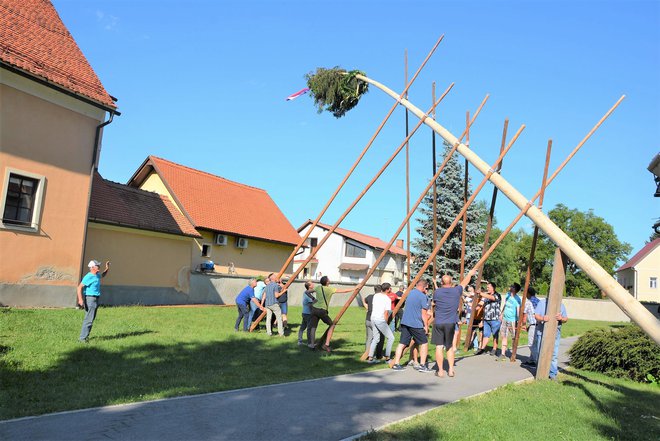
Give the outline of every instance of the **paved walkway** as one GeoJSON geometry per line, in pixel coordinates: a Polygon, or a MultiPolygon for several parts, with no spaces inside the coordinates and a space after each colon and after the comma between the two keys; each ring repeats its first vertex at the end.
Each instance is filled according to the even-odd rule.
{"type": "MultiPolygon", "coordinates": [[[[491,390],[505,384],[532,378],[532,374],[518,363],[498,362],[488,354],[459,360],[456,366],[456,377],[440,379],[431,374],[419,373],[411,368],[398,372],[387,369],[370,372],[224,392],[59,413],[0,422],[0,440],[284,440],[340,440],[402,419],[460,399],[491,390]]],[[[565,352],[576,338],[563,339],[560,350],[560,362],[565,362],[565,352]]],[[[524,361],[528,353],[527,348],[521,348],[519,354],[524,361]]]]}

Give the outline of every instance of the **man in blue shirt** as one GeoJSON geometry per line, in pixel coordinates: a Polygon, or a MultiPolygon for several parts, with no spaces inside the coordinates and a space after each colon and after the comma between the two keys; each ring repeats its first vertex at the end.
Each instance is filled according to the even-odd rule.
{"type": "Polygon", "coordinates": [[[428,353],[428,314],[429,304],[426,292],[428,286],[428,282],[424,280],[419,280],[413,290],[409,294],[406,300],[406,307],[400,324],[401,334],[400,339],[391,368],[396,371],[403,371],[405,368],[399,364],[404,350],[414,340],[419,347],[420,357],[420,364],[417,370],[425,373],[434,371],[426,366],[426,361],[428,353]]]}
{"type": "Polygon", "coordinates": [[[100,288],[101,282],[101,278],[106,276],[109,270],[110,265],[110,261],[106,262],[104,271],[100,273],[100,262],[95,260],[91,260],[88,265],[89,271],[83,278],[77,289],[77,305],[85,309],[86,313],[83,322],[79,340],[81,342],[87,343],[95,318],[98,306],[98,299],[101,294],[100,288]]]}
{"type": "MultiPolygon", "coordinates": [[[[540,299],[535,310],[536,328],[536,335],[534,340],[535,352],[538,355],[540,351],[541,344],[545,323],[549,321],[553,311],[547,311],[547,299],[540,299]]],[[[554,347],[549,374],[549,378],[554,380],[558,373],[558,368],[557,361],[559,346],[561,335],[561,326],[568,321],[567,312],[562,302],[560,312],[556,313],[555,317],[558,321],[554,347]]]]}
{"type": "Polygon", "coordinates": [[[270,283],[267,284],[264,292],[265,302],[264,304],[267,312],[266,325],[268,336],[272,335],[272,327],[271,323],[273,314],[275,314],[278,328],[278,335],[283,337],[284,333],[281,308],[278,300],[286,291],[282,291],[282,286],[279,279],[274,273],[269,276],[270,283]]]}
{"type": "Polygon", "coordinates": [[[259,308],[263,310],[260,304],[255,297],[255,287],[257,283],[256,279],[250,279],[247,286],[238,294],[235,300],[238,311],[238,316],[235,323],[235,331],[238,331],[241,320],[243,320],[243,331],[248,332],[250,322],[249,317],[251,304],[258,305],[259,308]]]}
{"type": "Polygon", "coordinates": [[[448,372],[449,377],[454,377],[454,349],[453,344],[456,327],[459,320],[459,310],[463,291],[476,271],[472,269],[461,285],[454,285],[451,276],[447,274],[442,276],[442,286],[435,290],[433,298],[435,305],[435,318],[431,343],[436,345],[436,360],[438,368],[436,375],[439,377],[444,377],[443,361],[444,360],[443,349],[447,350],[448,372]]]}

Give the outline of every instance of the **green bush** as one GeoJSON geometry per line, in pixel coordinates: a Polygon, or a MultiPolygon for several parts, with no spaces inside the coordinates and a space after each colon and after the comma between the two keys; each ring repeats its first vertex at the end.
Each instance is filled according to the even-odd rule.
{"type": "Polygon", "coordinates": [[[614,377],[631,379],[640,382],[649,382],[648,378],[660,378],[660,347],[653,341],[637,325],[626,325],[619,329],[598,329],[588,332],[579,338],[569,351],[571,365],[577,368],[598,372],[614,377]]]}

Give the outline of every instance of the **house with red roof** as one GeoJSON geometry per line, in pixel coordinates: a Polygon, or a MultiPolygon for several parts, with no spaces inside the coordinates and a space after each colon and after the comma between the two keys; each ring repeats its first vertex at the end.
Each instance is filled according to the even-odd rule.
{"type": "Polygon", "coordinates": [[[200,237],[195,238],[192,245],[190,267],[193,272],[209,269],[216,273],[243,275],[256,275],[279,271],[282,266],[300,240],[298,233],[265,190],[233,181],[154,156],[148,156],[129,180],[128,186],[157,193],[169,199],[185,218],[194,226],[200,237]]]}
{"type": "MultiPolygon", "coordinates": [[[[354,283],[362,281],[388,244],[379,238],[342,228],[337,228],[318,251],[313,259],[306,265],[301,274],[302,278],[313,278],[318,280],[323,276],[328,276],[331,281],[354,283]]],[[[387,282],[395,286],[403,283],[407,276],[406,261],[407,252],[403,247],[403,240],[397,240],[387,253],[385,258],[381,261],[368,282],[379,284],[387,282]]],[[[294,269],[298,269],[308,258],[312,249],[315,249],[331,229],[331,226],[319,222],[314,228],[307,241],[307,247],[294,261],[294,269]]],[[[306,235],[313,222],[309,220],[297,229],[301,236],[306,235]]]]}
{"type": "Polygon", "coordinates": [[[3,257],[0,266],[0,305],[30,305],[71,306],[75,303],[75,287],[87,269],[83,259],[89,201],[93,176],[98,164],[103,130],[119,113],[113,97],[107,92],[49,0],[0,0],[0,214],[0,248],[3,257]]]}
{"type": "Polygon", "coordinates": [[[622,266],[616,270],[616,277],[618,282],[632,294],[638,301],[660,303],[660,237],[647,244],[622,266]]]}
{"type": "Polygon", "coordinates": [[[190,250],[194,240],[202,237],[195,228],[166,196],[106,180],[95,172],[89,209],[87,234],[84,258],[85,262],[100,256],[114,263],[103,283],[103,304],[170,304],[193,303],[204,299],[191,299],[190,286],[190,250]]]}

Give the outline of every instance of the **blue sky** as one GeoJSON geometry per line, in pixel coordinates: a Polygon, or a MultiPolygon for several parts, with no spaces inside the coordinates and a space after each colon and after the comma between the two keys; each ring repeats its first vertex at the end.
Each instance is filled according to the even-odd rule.
{"type": "MultiPolygon", "coordinates": [[[[124,183],[149,154],[267,190],[295,227],[316,216],[361,151],[392,104],[392,100],[374,87],[344,119],[316,113],[309,95],[288,103],[283,98],[305,86],[304,74],[321,66],[363,70],[371,77],[400,92],[404,86],[404,54],[407,49],[410,77],[441,34],[445,39],[410,91],[410,100],[424,110],[431,105],[431,84],[435,81],[438,95],[453,81],[457,85],[438,109],[437,121],[458,136],[464,127],[466,110],[474,111],[487,92],[492,96],[471,131],[471,147],[490,164],[497,158],[504,118],[510,118],[510,136],[522,124],[528,126],[505,160],[502,175],[529,198],[539,188],[547,140],[553,138],[552,171],[623,93],[627,98],[548,188],[544,208],[549,209],[558,203],[582,210],[590,209],[614,226],[617,236],[639,250],[651,233],[651,226],[660,215],[660,200],[653,198],[655,187],[647,166],[660,147],[660,1],[499,1],[477,2],[403,1],[283,1],[53,0],[58,12],[123,114],[105,130],[100,169],[105,178],[124,183]]],[[[388,240],[405,215],[405,158],[402,153],[341,226],[388,240]]],[[[404,138],[404,110],[398,109],[323,220],[333,224],[404,138]]],[[[431,131],[423,126],[410,142],[411,200],[416,200],[431,175],[431,131]]],[[[500,227],[506,227],[519,210],[500,196],[496,213],[500,227]]],[[[483,178],[472,168],[473,187],[483,178]]],[[[491,189],[488,185],[479,198],[490,200],[491,189]]],[[[531,222],[523,220],[520,227],[531,230],[531,222]]]]}

